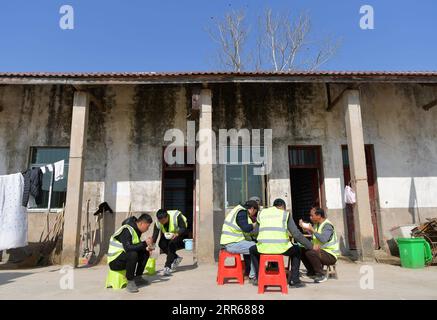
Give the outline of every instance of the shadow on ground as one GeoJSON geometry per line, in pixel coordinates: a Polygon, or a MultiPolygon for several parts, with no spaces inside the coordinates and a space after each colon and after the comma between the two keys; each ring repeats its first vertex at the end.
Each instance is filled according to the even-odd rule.
{"type": "Polygon", "coordinates": [[[14,282],[14,280],[18,278],[23,277],[30,275],[32,275],[32,273],[25,273],[11,272],[9,273],[0,273],[0,286],[14,282]]]}

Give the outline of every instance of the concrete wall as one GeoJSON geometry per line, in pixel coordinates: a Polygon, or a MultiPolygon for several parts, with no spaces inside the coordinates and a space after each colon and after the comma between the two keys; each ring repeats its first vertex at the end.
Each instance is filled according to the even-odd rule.
{"type": "MultiPolygon", "coordinates": [[[[108,237],[126,216],[130,203],[133,211],[156,211],[161,205],[162,151],[164,131],[171,128],[179,128],[185,132],[191,101],[191,88],[182,86],[107,86],[93,88],[93,94],[103,102],[98,107],[91,102],[86,160],[84,203],[89,199],[92,211],[104,200],[117,212],[116,217],[106,216],[97,243],[106,243],[108,237]]],[[[273,128],[273,169],[268,178],[268,194],[269,204],[277,197],[284,198],[291,208],[291,201],[288,159],[288,145],[322,145],[325,203],[329,217],[336,225],[344,254],[348,252],[343,200],[343,173],[341,147],[346,141],[343,111],[340,104],[327,113],[325,87],[321,84],[211,84],[213,95],[213,130],[237,128],[273,128]]],[[[378,215],[382,246],[391,238],[389,229],[397,225],[422,222],[428,217],[437,215],[437,108],[425,111],[419,107],[437,95],[434,89],[424,89],[416,85],[388,84],[361,85],[361,100],[365,143],[374,144],[379,202],[378,215]]],[[[34,146],[68,146],[70,127],[73,90],[67,86],[0,86],[0,175],[22,171],[28,165],[29,147],[34,146]]],[[[224,169],[222,165],[214,165],[214,234],[217,245],[225,212],[224,203],[224,169]]],[[[45,215],[31,212],[29,220],[29,240],[37,241],[45,225],[45,215]]],[[[202,187],[197,185],[197,195],[202,187]]]]}
{"type": "MultiPolygon", "coordinates": [[[[392,237],[389,229],[399,225],[424,222],[425,217],[437,217],[437,125],[437,107],[425,112],[421,106],[434,99],[437,94],[436,90],[415,85],[397,84],[370,84],[361,86],[361,100],[365,143],[374,145],[376,167],[378,204],[377,210],[380,245],[387,250],[392,237]]],[[[326,108],[326,92],[323,84],[229,84],[217,86],[214,91],[214,129],[273,128],[273,169],[269,177],[268,190],[269,206],[276,197],[284,198],[291,208],[291,203],[288,158],[288,145],[322,145],[325,205],[328,210],[328,216],[336,225],[343,254],[348,252],[347,228],[343,202],[344,194],[343,168],[341,146],[347,144],[343,111],[340,104],[327,113],[326,108]]],[[[217,220],[222,220],[226,211],[224,207],[224,195],[216,191],[214,202],[217,220]]],[[[224,190],[224,173],[223,166],[216,166],[215,175],[215,190],[224,190]]],[[[221,225],[216,224],[216,238],[218,242],[221,225]]],[[[332,88],[338,93],[342,87],[332,88]]]]}
{"type": "MultiPolygon", "coordinates": [[[[90,198],[90,230],[95,229],[95,221],[92,215],[100,202],[106,201],[117,212],[116,216],[107,215],[101,225],[102,229],[97,238],[97,252],[105,252],[108,238],[126,217],[130,206],[134,213],[139,211],[154,212],[161,207],[162,152],[164,132],[172,127],[186,131],[187,103],[185,87],[179,86],[106,86],[92,89],[93,93],[102,103],[98,106],[91,103],[90,108],[87,148],[85,162],[84,211],[82,219],[82,231],[86,230],[85,202],[90,198]],[[99,244],[103,239],[103,246],[101,251],[99,244]]],[[[29,151],[31,146],[69,146],[73,90],[69,87],[57,86],[0,86],[0,103],[2,107],[0,115],[0,174],[7,174],[21,171],[28,167],[29,151]]],[[[32,212],[29,219],[29,241],[38,241],[41,233],[46,226],[46,215],[40,212],[32,212]]]]}

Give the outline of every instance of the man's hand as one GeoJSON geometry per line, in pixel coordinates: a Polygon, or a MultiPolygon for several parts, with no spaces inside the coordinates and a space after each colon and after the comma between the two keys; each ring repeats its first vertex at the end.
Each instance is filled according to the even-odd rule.
{"type": "Polygon", "coordinates": [[[320,245],[316,244],[313,245],[313,250],[318,251],[320,250],[320,245]]]}
{"type": "Polygon", "coordinates": [[[152,237],[148,237],[146,240],[147,245],[152,246],[153,245],[153,241],[152,237]]]}
{"type": "Polygon", "coordinates": [[[176,233],[174,233],[171,239],[172,240],[176,239],[178,236],[178,234],[176,233]]]}

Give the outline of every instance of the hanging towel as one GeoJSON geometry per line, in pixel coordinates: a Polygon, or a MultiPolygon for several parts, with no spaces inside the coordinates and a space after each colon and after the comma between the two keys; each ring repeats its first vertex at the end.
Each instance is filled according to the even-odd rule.
{"type": "Polygon", "coordinates": [[[51,172],[53,172],[53,166],[54,165],[50,164],[48,165],[47,166],[48,170],[51,172]]]}
{"type": "Polygon", "coordinates": [[[26,208],[22,206],[22,202],[24,185],[24,178],[21,173],[13,174],[12,175],[0,176],[0,250],[4,250],[9,249],[23,247],[28,244],[27,239],[28,229],[27,212],[26,208]]]}
{"type": "Polygon", "coordinates": [[[44,166],[40,167],[40,168],[43,174],[47,173],[46,172],[46,168],[47,167],[44,166]]]}
{"type": "Polygon", "coordinates": [[[64,178],[64,160],[62,160],[55,163],[54,164],[54,180],[57,181],[58,181],[64,178]]]}

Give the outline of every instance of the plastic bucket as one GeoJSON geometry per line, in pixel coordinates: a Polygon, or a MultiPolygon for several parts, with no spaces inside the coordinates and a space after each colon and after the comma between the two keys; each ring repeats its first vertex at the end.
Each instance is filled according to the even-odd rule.
{"type": "Polygon", "coordinates": [[[185,245],[185,250],[190,251],[194,250],[193,249],[193,239],[185,239],[183,240],[185,245]]]}
{"type": "MultiPolygon", "coordinates": [[[[430,248],[428,244],[425,239],[421,238],[398,238],[397,241],[399,248],[401,262],[401,266],[405,268],[423,268],[426,262],[429,262],[430,256],[430,248]]],[[[432,260],[432,254],[431,257],[432,260]]]]}

